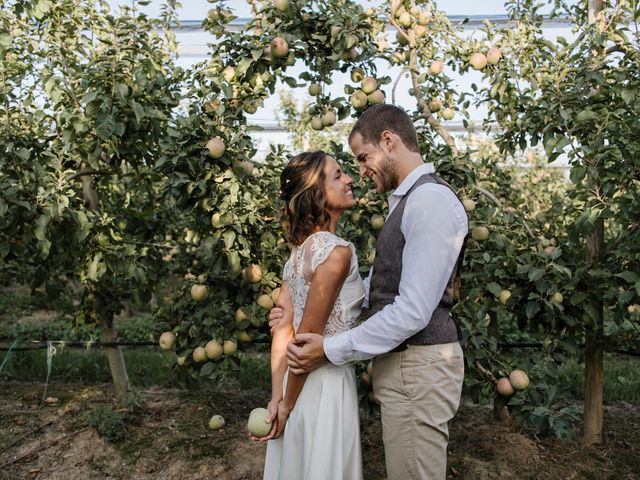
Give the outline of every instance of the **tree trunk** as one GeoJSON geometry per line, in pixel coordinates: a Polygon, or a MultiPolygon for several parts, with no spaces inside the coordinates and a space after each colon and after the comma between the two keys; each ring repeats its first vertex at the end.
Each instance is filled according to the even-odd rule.
{"type": "MultiPolygon", "coordinates": [[[[593,444],[602,442],[603,415],[604,339],[603,316],[603,302],[602,297],[594,293],[592,303],[595,308],[596,314],[592,324],[585,327],[585,394],[583,435],[585,442],[593,444]]],[[[587,265],[596,265],[601,262],[604,245],[604,219],[599,219],[596,224],[594,230],[587,238],[587,265]]]]}
{"type": "MultiPolygon", "coordinates": [[[[109,346],[104,348],[107,354],[112,378],[114,384],[117,402],[126,403],[133,399],[134,392],[127,371],[126,366],[120,346],[109,346]]],[[[100,339],[102,343],[108,343],[117,342],[118,336],[115,326],[112,312],[107,308],[102,297],[96,291],[95,294],[94,308],[100,319],[100,339]]]]}
{"type": "MultiPolygon", "coordinates": [[[[105,348],[108,358],[112,378],[115,388],[116,398],[118,402],[125,403],[133,398],[134,392],[128,376],[126,366],[122,352],[119,346],[110,346],[105,348]]],[[[93,307],[100,320],[100,336],[101,342],[116,342],[118,338],[113,317],[113,313],[107,308],[105,300],[99,292],[93,291],[94,301],[93,307]]],[[[99,199],[97,191],[94,184],[93,177],[89,174],[85,174],[80,176],[84,198],[88,208],[95,211],[99,210],[99,199]]],[[[80,175],[83,169],[81,168],[80,175]]]]}
{"type": "MultiPolygon", "coordinates": [[[[585,393],[583,438],[585,442],[591,444],[602,443],[603,415],[604,339],[603,316],[604,305],[602,296],[592,292],[596,318],[593,319],[593,323],[585,328],[585,393]]],[[[604,254],[604,219],[599,219],[596,223],[592,232],[586,237],[587,257],[587,265],[597,265],[602,262],[604,254]]],[[[588,0],[588,12],[590,25],[597,22],[599,13],[603,10],[603,0],[588,0]]],[[[592,177],[588,180],[592,187],[597,187],[597,180],[592,177]]]]}
{"type": "Polygon", "coordinates": [[[512,420],[507,406],[508,399],[500,395],[496,394],[494,398],[493,409],[493,414],[494,418],[497,422],[508,423],[512,420]]]}

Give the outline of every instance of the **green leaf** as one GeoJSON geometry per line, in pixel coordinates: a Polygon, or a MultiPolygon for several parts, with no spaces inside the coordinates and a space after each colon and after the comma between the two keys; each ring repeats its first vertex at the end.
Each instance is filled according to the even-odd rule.
{"type": "Polygon", "coordinates": [[[131,104],[138,123],[142,122],[141,121],[145,116],[145,112],[143,106],[138,103],[132,100],[131,104]]]}
{"type": "Polygon", "coordinates": [[[634,101],[636,94],[636,93],[635,89],[629,88],[623,88],[620,93],[623,100],[627,105],[629,105],[634,101]]]}
{"type": "Polygon", "coordinates": [[[577,305],[581,303],[587,298],[587,294],[583,292],[576,292],[570,296],[569,302],[573,305],[577,305]]]}
{"type": "Polygon", "coordinates": [[[540,279],[544,274],[544,270],[539,268],[532,268],[529,272],[529,273],[528,277],[530,281],[534,282],[540,279]]]}
{"type": "Polygon", "coordinates": [[[106,272],[107,266],[101,261],[102,257],[102,253],[98,252],[94,257],[88,267],[87,273],[87,277],[92,281],[97,282],[106,272]]]}
{"type": "Polygon", "coordinates": [[[224,244],[225,242],[225,247],[229,250],[231,249],[234,243],[236,237],[236,233],[232,230],[228,230],[223,234],[224,244]]]}
{"type": "Polygon", "coordinates": [[[586,167],[576,165],[571,168],[570,173],[570,179],[572,183],[577,184],[583,180],[585,178],[587,171],[586,167]]]}
{"type": "Polygon", "coordinates": [[[104,140],[108,140],[113,135],[116,125],[115,121],[111,115],[106,115],[102,120],[97,123],[96,128],[96,132],[99,137],[104,140]]]}
{"type": "Polygon", "coordinates": [[[486,289],[494,295],[499,295],[502,289],[497,283],[493,282],[492,282],[488,284],[487,285],[486,289]]]}
{"type": "Polygon", "coordinates": [[[620,278],[621,278],[627,282],[629,283],[633,283],[637,282],[640,278],[640,276],[636,273],[628,270],[623,272],[615,275],[620,278]]]}
{"type": "Polygon", "coordinates": [[[534,317],[540,310],[541,309],[540,305],[536,302],[528,302],[526,306],[525,307],[525,315],[530,319],[534,317]]]}
{"type": "Polygon", "coordinates": [[[199,373],[201,378],[202,377],[207,377],[211,375],[214,371],[216,367],[216,363],[210,361],[206,363],[205,363],[201,369],[199,373]]]}

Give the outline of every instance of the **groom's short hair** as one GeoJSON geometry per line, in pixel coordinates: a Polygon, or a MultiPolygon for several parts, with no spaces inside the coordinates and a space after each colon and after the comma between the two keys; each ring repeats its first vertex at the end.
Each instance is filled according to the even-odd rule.
{"type": "Polygon", "coordinates": [[[413,122],[407,113],[402,109],[396,106],[387,104],[378,104],[370,107],[365,111],[356,122],[349,136],[349,143],[353,137],[357,133],[361,134],[364,144],[371,143],[378,145],[381,140],[382,133],[387,130],[396,134],[400,137],[407,149],[414,152],[419,152],[419,148],[416,131],[413,122]]]}

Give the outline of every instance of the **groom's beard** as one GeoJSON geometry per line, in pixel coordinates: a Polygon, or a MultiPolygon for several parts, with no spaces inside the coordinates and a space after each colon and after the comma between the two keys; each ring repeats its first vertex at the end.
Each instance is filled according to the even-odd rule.
{"type": "Polygon", "coordinates": [[[379,181],[378,192],[381,193],[387,192],[397,188],[398,184],[398,175],[396,169],[395,163],[392,159],[387,156],[385,156],[383,161],[378,170],[378,175],[379,181]]]}

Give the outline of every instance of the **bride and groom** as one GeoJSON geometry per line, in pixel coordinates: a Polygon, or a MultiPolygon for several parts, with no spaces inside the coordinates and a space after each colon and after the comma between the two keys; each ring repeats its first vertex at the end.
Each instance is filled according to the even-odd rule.
{"type": "Polygon", "coordinates": [[[272,425],[267,448],[264,479],[299,480],[363,479],[355,372],[350,362],[373,358],[373,390],[380,402],[386,467],[389,480],[445,479],[448,424],[459,406],[464,369],[459,330],[449,311],[458,299],[461,258],[468,229],[466,212],[454,192],[434,174],[433,166],[422,159],[413,122],[403,110],[391,105],[374,105],[360,116],[349,137],[349,144],[359,164],[360,176],[371,178],[378,192],[389,192],[389,214],[377,239],[375,260],[369,277],[363,281],[360,275],[354,245],[334,234],[342,213],[357,204],[350,187],[354,180],[343,172],[334,158],[322,152],[301,153],[291,160],[281,174],[282,223],[292,250],[283,272],[283,283],[277,308],[270,315],[273,336],[271,353],[272,395],[269,408],[272,425]],[[361,312],[366,320],[356,323],[361,312]]]}

